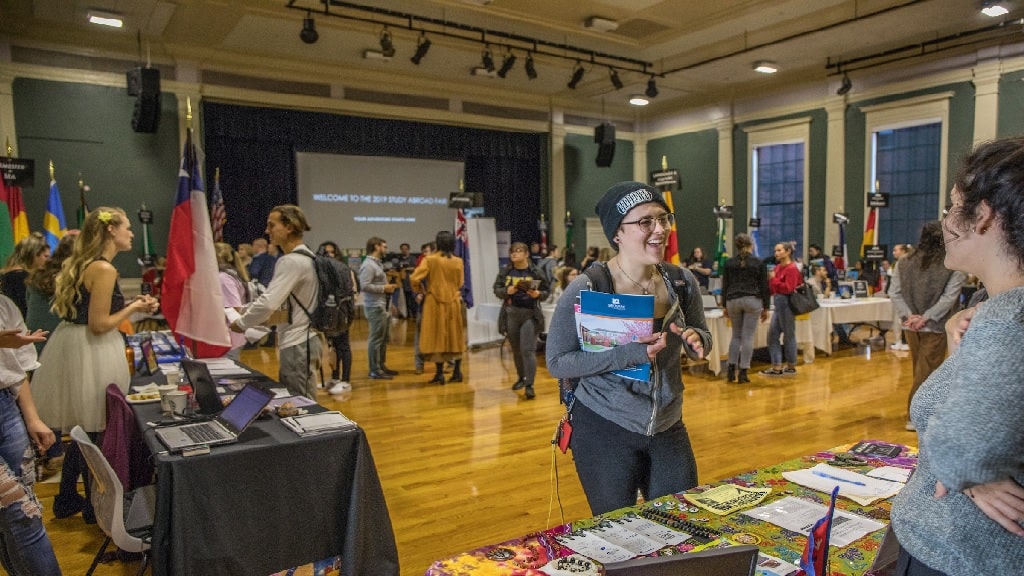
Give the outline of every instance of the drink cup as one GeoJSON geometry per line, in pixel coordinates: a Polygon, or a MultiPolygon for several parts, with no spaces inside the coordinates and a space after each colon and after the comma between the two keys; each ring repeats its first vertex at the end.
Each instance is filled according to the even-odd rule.
{"type": "Polygon", "coordinates": [[[171,409],[171,413],[175,415],[184,415],[188,406],[188,396],[187,392],[179,390],[175,390],[167,392],[166,396],[168,403],[171,409]]]}
{"type": "Polygon", "coordinates": [[[164,384],[157,387],[160,395],[161,407],[162,412],[169,414],[173,410],[167,398],[167,393],[178,390],[177,384],[164,384]]]}

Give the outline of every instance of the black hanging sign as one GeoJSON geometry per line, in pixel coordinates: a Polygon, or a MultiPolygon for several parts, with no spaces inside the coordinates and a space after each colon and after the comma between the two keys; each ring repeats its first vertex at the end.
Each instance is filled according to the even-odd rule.
{"type": "Polygon", "coordinates": [[[880,261],[885,259],[888,252],[888,245],[869,245],[864,247],[864,259],[871,261],[880,261]]]}
{"type": "Polygon", "coordinates": [[[651,172],[650,177],[654,187],[661,189],[666,189],[671,188],[674,186],[677,190],[681,188],[679,173],[677,169],[668,169],[664,170],[651,172]]]}
{"type": "Polygon", "coordinates": [[[30,188],[34,186],[34,160],[6,157],[0,158],[0,169],[4,183],[8,186],[16,186],[26,188],[30,188]]]}
{"type": "Polygon", "coordinates": [[[889,204],[889,194],[885,193],[870,193],[867,197],[867,208],[886,208],[889,204]]]}
{"type": "Polygon", "coordinates": [[[761,224],[761,219],[758,217],[753,217],[755,218],[750,218],[748,222],[748,227],[751,228],[759,228],[761,224]]]}

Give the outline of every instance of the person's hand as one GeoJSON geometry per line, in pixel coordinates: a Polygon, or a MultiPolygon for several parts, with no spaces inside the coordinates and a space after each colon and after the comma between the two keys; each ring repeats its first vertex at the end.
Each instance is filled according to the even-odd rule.
{"type": "Polygon", "coordinates": [[[694,329],[689,327],[684,330],[675,323],[673,322],[669,328],[672,332],[680,335],[683,340],[685,345],[695,352],[698,358],[704,358],[703,342],[700,336],[694,329]]]}
{"type": "Polygon", "coordinates": [[[762,309],[760,313],[760,320],[762,323],[767,321],[769,316],[769,312],[768,309],[762,309]]]}
{"type": "MultiPolygon", "coordinates": [[[[976,485],[962,491],[984,514],[1010,532],[1024,538],[1024,528],[1020,524],[1024,519],[1024,487],[1011,479],[1007,479],[999,481],[976,485]]],[[[947,496],[948,492],[941,482],[936,482],[934,498],[938,499],[947,496]]]]}
{"type": "Polygon", "coordinates": [[[38,418],[25,421],[26,429],[32,442],[37,445],[40,451],[44,451],[54,444],[56,440],[54,432],[44,423],[38,418]]]}
{"type": "Polygon", "coordinates": [[[240,333],[244,333],[245,331],[246,330],[239,325],[237,320],[236,320],[229,325],[229,329],[233,332],[240,333]]]}
{"type": "Polygon", "coordinates": [[[658,332],[650,335],[638,338],[637,342],[644,344],[647,344],[647,354],[650,360],[654,360],[657,354],[667,346],[667,337],[665,332],[658,332]]]}
{"type": "Polygon", "coordinates": [[[151,295],[141,295],[132,300],[131,305],[133,309],[139,312],[151,314],[156,312],[159,307],[159,301],[151,295]]]}
{"type": "Polygon", "coordinates": [[[7,330],[0,330],[0,348],[19,348],[26,345],[45,341],[49,332],[41,330],[36,330],[32,332],[22,332],[16,329],[11,329],[7,330]]]}
{"type": "Polygon", "coordinates": [[[945,323],[945,329],[953,347],[958,347],[964,334],[967,330],[973,317],[977,311],[977,306],[960,311],[954,315],[945,323]]]}
{"type": "Polygon", "coordinates": [[[507,287],[506,292],[508,295],[512,295],[516,293],[518,289],[517,285],[513,284],[512,284],[507,287]]]}
{"type": "Polygon", "coordinates": [[[533,290],[527,290],[527,294],[532,298],[534,299],[538,299],[540,297],[541,293],[540,291],[536,289],[531,289],[533,290]]]}
{"type": "Polygon", "coordinates": [[[728,318],[730,317],[727,308],[722,308],[724,318],[728,318]]]}
{"type": "Polygon", "coordinates": [[[398,285],[393,283],[388,283],[390,284],[385,284],[384,288],[384,292],[389,295],[391,294],[397,289],[398,285]]]}

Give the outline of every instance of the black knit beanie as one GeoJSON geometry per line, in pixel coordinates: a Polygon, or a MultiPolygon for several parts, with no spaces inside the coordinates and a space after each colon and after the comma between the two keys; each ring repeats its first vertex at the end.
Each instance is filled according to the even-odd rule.
{"type": "Polygon", "coordinates": [[[644,183],[632,181],[618,183],[609,188],[595,207],[595,212],[599,216],[604,233],[610,244],[614,245],[613,239],[626,213],[636,206],[647,203],[656,203],[664,207],[666,211],[670,211],[660,191],[644,183]]]}

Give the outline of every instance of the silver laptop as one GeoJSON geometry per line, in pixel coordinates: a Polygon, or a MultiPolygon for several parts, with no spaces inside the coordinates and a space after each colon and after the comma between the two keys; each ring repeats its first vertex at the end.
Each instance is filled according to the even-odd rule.
{"type": "Polygon", "coordinates": [[[251,385],[247,385],[237,393],[234,399],[218,416],[209,421],[156,428],[156,434],[160,441],[172,452],[177,452],[201,445],[212,446],[236,442],[239,436],[256,418],[273,397],[273,393],[251,385]]]}

